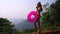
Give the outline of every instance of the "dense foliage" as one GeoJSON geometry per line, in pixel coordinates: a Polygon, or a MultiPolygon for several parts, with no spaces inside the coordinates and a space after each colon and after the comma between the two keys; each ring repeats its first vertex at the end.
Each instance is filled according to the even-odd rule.
{"type": "MultiPolygon", "coordinates": [[[[42,26],[42,30],[60,30],[60,0],[56,0],[56,2],[51,4],[48,8],[47,10],[43,15],[42,21],[43,20],[42,24],[41,28],[42,26]]],[[[45,7],[45,9],[46,9],[46,8],[45,7]]]]}
{"type": "Polygon", "coordinates": [[[14,24],[13,26],[10,21],[6,19],[2,18],[0,18],[0,34],[20,34],[20,32],[13,28],[14,24]]]}

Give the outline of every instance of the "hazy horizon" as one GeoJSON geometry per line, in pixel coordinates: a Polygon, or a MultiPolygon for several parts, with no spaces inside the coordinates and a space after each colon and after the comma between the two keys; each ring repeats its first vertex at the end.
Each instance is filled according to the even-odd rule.
{"type": "Polygon", "coordinates": [[[51,3],[56,1],[54,0],[42,0],[44,1],[40,0],[0,0],[0,18],[3,18],[1,17],[10,19],[14,18],[15,19],[26,19],[27,14],[32,10],[36,10],[36,8],[35,7],[37,2],[41,2],[42,4],[43,5],[47,3],[51,4],[51,3]]]}

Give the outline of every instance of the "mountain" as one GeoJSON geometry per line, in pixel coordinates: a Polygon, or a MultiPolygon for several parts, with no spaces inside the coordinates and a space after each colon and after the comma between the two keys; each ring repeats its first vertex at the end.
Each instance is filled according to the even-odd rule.
{"type": "MultiPolygon", "coordinates": [[[[13,24],[16,26],[14,28],[18,29],[16,30],[24,31],[26,29],[30,29],[34,28],[34,24],[29,22],[25,19],[9,19],[12,23],[13,24]]],[[[42,21],[41,19],[40,23],[42,21]]]]}
{"type": "Polygon", "coordinates": [[[12,23],[13,24],[16,26],[14,28],[18,29],[16,30],[24,31],[26,29],[30,29],[34,28],[34,24],[33,23],[29,23],[26,19],[9,19],[12,23]]]}

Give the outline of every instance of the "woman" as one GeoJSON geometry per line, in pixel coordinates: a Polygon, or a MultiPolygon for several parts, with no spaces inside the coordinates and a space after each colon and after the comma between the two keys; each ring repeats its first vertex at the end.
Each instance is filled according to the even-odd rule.
{"type": "Polygon", "coordinates": [[[35,30],[35,34],[36,34],[37,30],[36,31],[37,27],[36,22],[38,23],[39,34],[40,34],[40,13],[42,10],[42,6],[40,2],[38,2],[36,8],[37,10],[36,11],[38,12],[39,16],[35,23],[34,22],[35,30]]]}

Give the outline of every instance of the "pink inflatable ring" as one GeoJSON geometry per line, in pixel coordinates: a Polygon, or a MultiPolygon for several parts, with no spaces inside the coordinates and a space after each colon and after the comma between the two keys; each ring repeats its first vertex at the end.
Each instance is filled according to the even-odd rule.
{"type": "Polygon", "coordinates": [[[28,21],[32,23],[34,23],[37,19],[39,17],[38,14],[39,16],[38,12],[34,11],[32,11],[28,14],[27,19],[28,21]]]}

